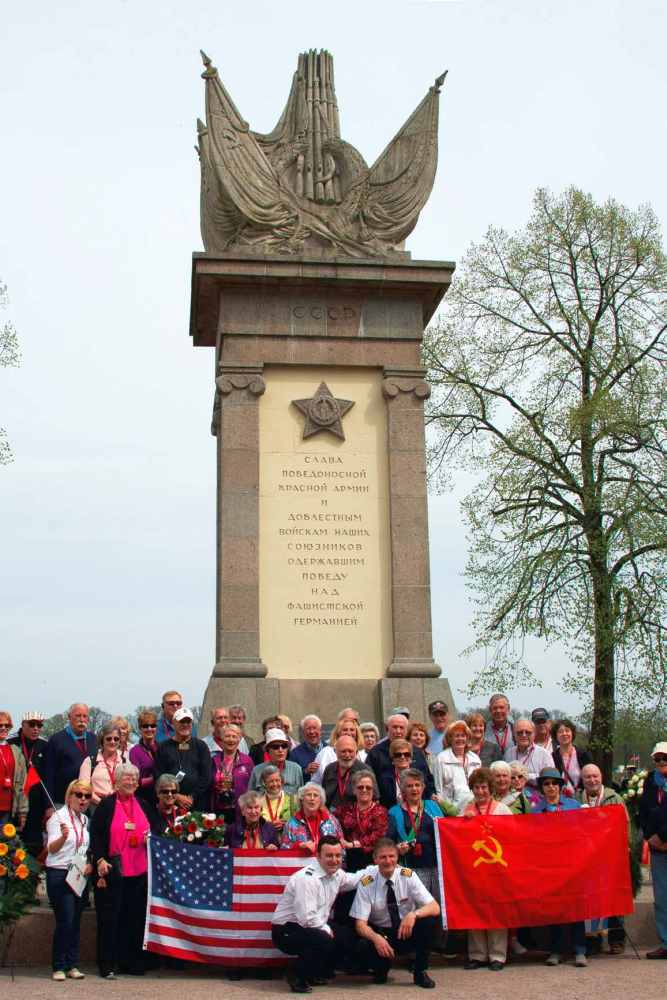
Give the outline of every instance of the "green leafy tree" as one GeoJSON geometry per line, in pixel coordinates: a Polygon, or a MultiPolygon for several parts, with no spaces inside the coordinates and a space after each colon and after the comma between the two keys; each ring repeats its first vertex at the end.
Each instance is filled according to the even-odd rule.
{"type": "MultiPolygon", "coordinates": [[[[7,367],[18,367],[20,363],[20,352],[17,334],[11,321],[6,321],[0,327],[0,368],[7,367]]],[[[4,428],[0,427],[0,464],[7,464],[13,460],[12,452],[4,428]]],[[[0,309],[6,309],[8,304],[7,286],[0,280],[0,309]]]]}
{"type": "Polygon", "coordinates": [[[665,328],[667,320],[667,267],[658,222],[649,206],[632,211],[611,200],[597,205],[591,197],[572,187],[558,197],[539,189],[527,227],[513,235],[492,227],[480,243],[471,247],[448,296],[441,321],[426,333],[424,353],[434,391],[429,404],[431,473],[442,484],[457,465],[473,471],[479,483],[462,503],[471,542],[466,573],[476,604],[474,649],[490,651],[487,665],[474,679],[468,694],[535,682],[523,658],[523,637],[536,636],[548,642],[564,641],[574,664],[563,685],[583,697],[592,690],[590,747],[606,775],[611,771],[615,704],[660,703],[665,693],[665,619],[667,531],[665,328]]]}

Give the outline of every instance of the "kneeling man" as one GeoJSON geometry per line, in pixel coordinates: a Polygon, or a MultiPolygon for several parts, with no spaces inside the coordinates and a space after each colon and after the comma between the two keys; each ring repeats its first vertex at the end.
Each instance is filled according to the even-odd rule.
{"type": "Polygon", "coordinates": [[[417,874],[410,869],[398,867],[398,850],[396,844],[388,838],[378,838],[374,848],[373,857],[375,864],[367,874],[362,874],[349,915],[355,919],[357,933],[366,941],[368,966],[374,970],[374,983],[385,983],[392,960],[398,952],[415,951],[414,984],[424,988],[433,988],[436,982],[427,974],[430,946],[440,909],[437,902],[424,886],[417,874]]]}
{"type": "Polygon", "coordinates": [[[341,868],[343,849],[339,839],[326,834],[318,841],[316,859],[289,878],[272,917],[272,939],[275,947],[289,955],[297,956],[295,976],[290,988],[297,993],[310,993],[313,985],[322,985],[333,976],[336,965],[346,963],[347,955],[359,949],[358,940],[351,928],[335,924],[330,919],[331,910],[338,894],[353,890],[370,867],[354,873],[346,873],[341,868]]]}

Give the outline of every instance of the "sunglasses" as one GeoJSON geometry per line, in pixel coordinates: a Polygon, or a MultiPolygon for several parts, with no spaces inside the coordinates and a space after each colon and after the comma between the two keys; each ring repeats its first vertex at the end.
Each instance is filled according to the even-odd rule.
{"type": "Polygon", "coordinates": [[[183,702],[179,700],[177,701],[167,701],[163,704],[170,706],[171,707],[181,707],[183,704],[183,702]]]}
{"type": "Polygon", "coordinates": [[[290,745],[286,744],[272,744],[267,747],[267,750],[288,750],[290,745]]]}
{"type": "Polygon", "coordinates": [[[4,723],[0,722],[0,729],[11,729],[11,723],[4,723]]]}
{"type": "Polygon", "coordinates": [[[119,743],[120,741],[120,737],[107,736],[103,738],[105,742],[119,743]]]}
{"type": "Polygon", "coordinates": [[[532,735],[533,730],[522,729],[519,729],[515,730],[516,735],[532,735]]]}
{"type": "Polygon", "coordinates": [[[35,720],[26,720],[26,724],[30,727],[37,728],[41,728],[45,725],[43,721],[35,720]]]}
{"type": "Polygon", "coordinates": [[[667,755],[658,754],[653,757],[654,762],[659,764],[663,763],[667,763],[667,755]]]}
{"type": "Polygon", "coordinates": [[[142,724],[140,728],[143,729],[156,729],[158,725],[154,724],[142,724]]]}
{"type": "Polygon", "coordinates": [[[560,783],[554,780],[544,780],[542,783],[542,787],[560,787],[560,783]]]}
{"type": "Polygon", "coordinates": [[[89,793],[85,793],[78,791],[74,791],[73,794],[76,797],[80,799],[90,800],[93,796],[89,793]]]}
{"type": "Polygon", "coordinates": [[[160,795],[169,796],[175,796],[177,793],[177,791],[173,789],[161,789],[158,794],[160,795]]]}
{"type": "Polygon", "coordinates": [[[407,751],[403,752],[397,752],[393,755],[392,759],[410,758],[412,756],[411,752],[407,751]]]}

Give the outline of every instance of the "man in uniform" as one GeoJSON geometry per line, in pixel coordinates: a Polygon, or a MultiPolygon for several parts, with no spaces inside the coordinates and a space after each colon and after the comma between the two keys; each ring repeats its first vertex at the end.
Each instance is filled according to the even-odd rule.
{"type": "Polygon", "coordinates": [[[398,848],[389,838],[378,838],[374,848],[373,857],[375,864],[360,880],[350,914],[355,920],[357,933],[366,943],[368,965],[374,970],[373,979],[376,984],[386,983],[392,960],[398,952],[415,951],[413,978],[415,985],[425,988],[435,988],[435,981],[427,974],[430,946],[440,908],[419,878],[410,868],[398,868],[398,848]]]}
{"type": "Polygon", "coordinates": [[[360,879],[370,868],[354,873],[346,873],[341,868],[343,850],[340,841],[335,836],[325,835],[319,840],[316,859],[289,878],[272,917],[272,939],[275,947],[289,955],[297,955],[294,981],[290,984],[292,991],[298,993],[311,993],[313,985],[323,985],[332,975],[336,964],[347,964],[347,955],[359,949],[358,941],[352,928],[332,923],[329,916],[338,894],[354,889],[360,879]]]}

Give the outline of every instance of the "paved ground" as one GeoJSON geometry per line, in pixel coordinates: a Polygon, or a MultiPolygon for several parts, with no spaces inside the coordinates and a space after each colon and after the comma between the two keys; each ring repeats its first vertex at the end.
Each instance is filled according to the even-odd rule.
{"type": "MultiPolygon", "coordinates": [[[[394,969],[387,986],[374,986],[365,979],[339,976],[333,984],[313,989],[312,1000],[342,1000],[351,996],[373,1000],[404,996],[405,986],[410,997],[471,995],[477,1000],[498,1000],[539,995],[559,997],[563,1000],[623,1000],[637,996],[644,1000],[667,1000],[667,966],[659,962],[639,961],[630,950],[625,956],[601,956],[590,960],[588,969],[575,969],[571,962],[554,969],[533,961],[521,962],[507,967],[501,974],[486,970],[466,971],[460,965],[439,961],[430,972],[438,986],[432,993],[423,992],[412,985],[412,977],[404,968],[394,969]]],[[[60,996],[65,1000],[141,1000],[160,996],[160,1000],[187,996],[188,1000],[210,1000],[212,993],[224,994],[225,1000],[249,1000],[256,997],[267,998],[292,996],[284,980],[247,980],[239,983],[227,980],[223,973],[212,972],[208,967],[194,972],[178,973],[163,971],[152,973],[143,978],[120,977],[114,982],[101,981],[92,969],[84,969],[90,974],[81,982],[53,983],[46,968],[16,970],[12,981],[10,969],[0,969],[0,989],[7,1000],[38,1000],[60,996]]]]}

